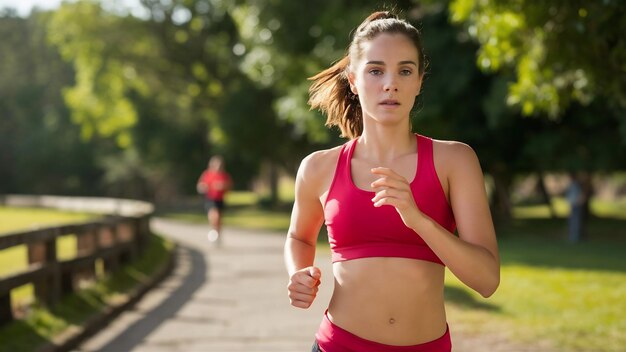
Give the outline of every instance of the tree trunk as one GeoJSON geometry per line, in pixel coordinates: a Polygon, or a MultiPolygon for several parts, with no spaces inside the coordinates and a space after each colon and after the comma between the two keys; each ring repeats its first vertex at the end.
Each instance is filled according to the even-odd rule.
{"type": "Polygon", "coordinates": [[[278,166],[273,162],[269,162],[269,175],[270,197],[270,201],[273,206],[277,205],[279,200],[279,188],[278,190],[279,177],[278,166]]]}
{"type": "Polygon", "coordinates": [[[548,192],[547,193],[547,188],[545,184],[543,171],[539,171],[538,174],[537,187],[543,199],[545,204],[548,206],[551,216],[552,219],[558,218],[557,217],[556,211],[551,202],[551,198],[548,192]]]}
{"type": "Polygon", "coordinates": [[[494,182],[494,192],[491,204],[493,209],[495,219],[504,222],[509,222],[512,217],[512,209],[509,192],[511,183],[511,179],[506,172],[500,170],[496,170],[491,172],[494,182]]]}

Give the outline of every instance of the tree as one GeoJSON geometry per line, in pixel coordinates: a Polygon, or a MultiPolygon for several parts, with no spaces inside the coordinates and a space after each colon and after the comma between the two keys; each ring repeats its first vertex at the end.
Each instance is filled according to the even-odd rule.
{"type": "Polygon", "coordinates": [[[18,17],[14,12],[4,11],[0,17],[0,51],[1,55],[0,64],[0,193],[27,193],[48,194],[52,193],[75,194],[100,194],[103,190],[98,186],[101,172],[95,160],[97,142],[84,142],[79,137],[79,128],[72,123],[61,94],[62,87],[73,83],[74,73],[70,65],[63,62],[56,51],[46,44],[45,13],[35,13],[26,19],[18,17]]]}
{"type": "MultiPolygon", "coordinates": [[[[151,183],[154,189],[192,189],[199,172],[212,152],[225,154],[229,168],[239,186],[245,185],[254,175],[263,159],[280,160],[277,134],[289,132],[274,116],[267,115],[272,99],[257,100],[251,105],[241,105],[242,92],[253,96],[264,94],[237,70],[240,60],[234,49],[238,42],[238,31],[221,1],[177,1],[167,2],[142,0],[147,16],[143,19],[125,14],[123,8],[104,8],[104,3],[95,2],[65,3],[54,15],[49,27],[51,41],[76,68],[78,82],[64,94],[76,122],[81,125],[85,137],[96,136],[115,139],[122,155],[138,155],[138,157],[118,157],[119,163],[135,161],[135,170],[144,170],[142,177],[151,183]],[[247,150],[248,156],[241,159],[236,152],[250,144],[256,146],[247,150]],[[254,129],[243,138],[242,132],[254,129]],[[129,154],[121,150],[136,150],[129,154]],[[165,182],[169,187],[159,187],[165,182]]],[[[116,173],[115,179],[125,178],[124,173],[116,173]]],[[[127,176],[130,181],[136,174],[127,176]]]]}
{"type": "MultiPolygon", "coordinates": [[[[503,77],[510,77],[506,99],[508,104],[515,107],[524,115],[549,116],[552,121],[541,119],[533,122],[523,151],[526,167],[534,167],[540,170],[582,172],[588,175],[582,178],[589,182],[584,188],[591,189],[591,172],[623,170],[626,152],[626,73],[623,64],[626,58],[626,43],[622,34],[626,29],[626,6],[623,2],[610,0],[577,2],[565,1],[537,2],[523,0],[513,1],[487,0],[453,0],[449,7],[453,21],[465,24],[469,35],[476,39],[480,45],[477,62],[479,67],[487,72],[500,72],[503,77]]],[[[584,192],[585,214],[589,214],[588,205],[593,191],[584,192]]]]}
{"type": "Polygon", "coordinates": [[[477,63],[483,70],[492,72],[511,67],[515,70],[515,79],[509,87],[508,98],[509,104],[519,106],[525,115],[545,113],[554,118],[560,116],[573,101],[586,105],[598,96],[615,109],[626,109],[626,71],[623,66],[626,56],[626,40],[623,35],[626,30],[626,3],[616,0],[570,1],[563,0],[546,2],[521,0],[513,1],[491,0],[454,0],[449,4],[453,22],[466,24],[468,33],[480,43],[477,63]]]}

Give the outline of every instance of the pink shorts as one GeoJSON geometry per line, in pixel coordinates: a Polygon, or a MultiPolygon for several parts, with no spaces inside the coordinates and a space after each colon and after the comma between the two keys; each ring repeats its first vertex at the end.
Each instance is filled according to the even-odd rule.
{"type": "Polygon", "coordinates": [[[383,344],[361,338],[333,324],[328,317],[326,312],[316,336],[317,343],[323,352],[419,352],[451,352],[451,341],[448,327],[447,326],[444,335],[435,340],[416,345],[404,346],[396,346],[383,344]]]}

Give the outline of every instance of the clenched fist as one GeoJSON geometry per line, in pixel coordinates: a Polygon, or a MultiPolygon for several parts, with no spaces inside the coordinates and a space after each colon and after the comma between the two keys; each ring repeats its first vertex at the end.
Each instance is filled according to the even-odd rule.
{"type": "Polygon", "coordinates": [[[291,275],[288,287],[288,295],[290,299],[290,303],[295,307],[306,309],[310,307],[315,298],[318,291],[318,287],[320,284],[321,272],[319,268],[312,266],[297,271],[292,275],[291,275]]]}

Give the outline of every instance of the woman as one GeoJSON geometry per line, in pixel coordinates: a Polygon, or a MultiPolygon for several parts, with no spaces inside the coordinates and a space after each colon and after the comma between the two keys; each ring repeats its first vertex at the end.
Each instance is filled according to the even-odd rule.
{"type": "Polygon", "coordinates": [[[330,304],[317,333],[313,351],[335,352],[352,351],[451,351],[451,345],[443,299],[445,266],[464,283],[485,297],[489,297],[499,285],[499,255],[481,169],[475,153],[469,146],[459,142],[434,140],[411,132],[409,114],[420,91],[425,68],[424,56],[418,31],[408,23],[387,12],[375,12],[357,28],[345,58],[313,78],[309,104],[327,114],[327,125],[337,126],[350,141],[336,148],[314,152],[303,160],[296,178],[296,196],[285,248],[285,259],[290,278],[288,289],[291,305],[307,309],[315,298],[322,274],[314,265],[315,249],[318,232],[323,222],[327,226],[333,261],[334,289],[330,304]]]}
{"type": "Polygon", "coordinates": [[[223,158],[219,155],[215,155],[210,159],[206,169],[199,178],[196,186],[198,193],[205,194],[205,209],[211,229],[208,234],[208,238],[210,242],[217,242],[218,245],[221,245],[222,239],[221,235],[222,214],[225,205],[224,200],[226,193],[230,190],[232,183],[230,176],[225,170],[223,158]]]}

